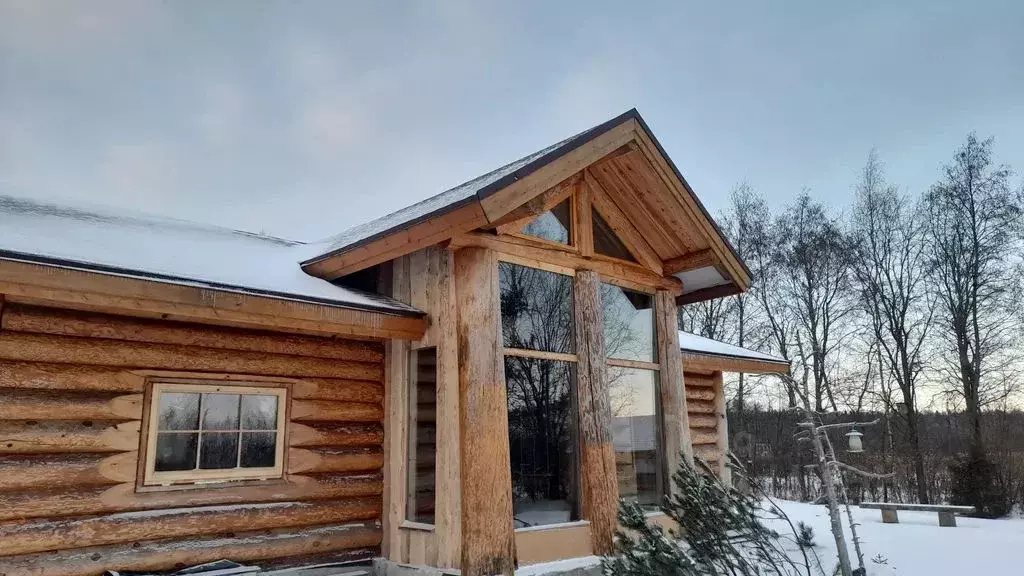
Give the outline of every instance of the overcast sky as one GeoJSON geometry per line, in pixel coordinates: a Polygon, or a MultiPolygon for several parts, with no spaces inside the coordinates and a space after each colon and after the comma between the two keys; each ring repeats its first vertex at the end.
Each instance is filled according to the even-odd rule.
{"type": "Polygon", "coordinates": [[[0,0],[0,194],[118,206],[305,240],[316,239],[430,196],[636,106],[706,205],[717,214],[729,189],[745,179],[778,206],[806,187],[835,206],[846,204],[856,172],[872,147],[877,147],[893,181],[915,194],[928,186],[969,130],[996,137],[997,158],[1024,171],[1024,2],[939,1],[690,3],[578,2],[199,2],[0,0]]]}

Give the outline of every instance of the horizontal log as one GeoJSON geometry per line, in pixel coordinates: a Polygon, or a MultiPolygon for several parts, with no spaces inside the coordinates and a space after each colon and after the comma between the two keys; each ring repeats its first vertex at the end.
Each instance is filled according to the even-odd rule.
{"type": "Polygon", "coordinates": [[[228,486],[166,491],[136,492],[135,483],[122,484],[111,487],[81,487],[35,491],[0,493],[0,521],[91,515],[138,510],[154,510],[193,506],[338,499],[382,495],[383,479],[379,473],[355,475],[320,475],[316,477],[292,476],[286,482],[258,485],[228,486]]]}
{"type": "Polygon", "coordinates": [[[715,445],[694,445],[694,455],[700,456],[706,460],[717,462],[721,461],[722,454],[716,443],[715,445]]]}
{"type": "Polygon", "coordinates": [[[717,445],[719,439],[717,432],[713,431],[708,432],[703,429],[691,429],[691,441],[694,446],[699,445],[712,444],[717,445]]]}
{"type": "Polygon", "coordinates": [[[377,343],[337,338],[290,335],[167,321],[158,321],[120,316],[25,306],[9,306],[0,322],[0,330],[157,343],[176,344],[216,348],[371,362],[383,361],[383,346],[377,343]]]}
{"type": "Polygon", "coordinates": [[[310,400],[294,400],[291,404],[291,420],[296,421],[322,421],[357,422],[383,422],[383,407],[379,404],[374,404],[351,402],[341,402],[310,400]]]}
{"type": "Polygon", "coordinates": [[[687,387],[685,390],[685,394],[688,401],[696,400],[713,401],[715,398],[714,390],[710,388],[701,388],[687,387]]]}
{"type": "Polygon", "coordinates": [[[127,393],[143,391],[145,382],[144,377],[122,369],[98,366],[31,362],[13,362],[0,360],[0,389],[12,388],[50,390],[102,391],[127,393]]]}
{"type": "Polygon", "coordinates": [[[711,375],[699,374],[691,372],[685,372],[684,379],[686,387],[703,387],[710,388],[714,386],[714,380],[711,375]]]}
{"type": "Polygon", "coordinates": [[[127,452],[113,455],[97,454],[52,454],[30,455],[8,455],[0,456],[0,492],[56,489],[100,487],[135,481],[138,458],[138,452],[127,452]]]}
{"type": "Polygon", "coordinates": [[[696,400],[686,402],[687,410],[689,413],[706,414],[714,414],[715,410],[714,404],[712,401],[696,400]]]}
{"type": "Polygon", "coordinates": [[[355,472],[376,471],[382,469],[384,458],[383,452],[376,450],[341,450],[290,448],[287,464],[289,474],[344,472],[355,472]]]}
{"type": "Polygon", "coordinates": [[[356,424],[348,425],[326,424],[306,425],[293,422],[289,424],[288,433],[289,445],[295,447],[355,447],[360,446],[381,448],[384,437],[383,427],[378,424],[356,424]]]}
{"type": "Polygon", "coordinates": [[[384,387],[382,382],[375,382],[363,380],[329,379],[323,378],[306,378],[295,381],[292,386],[292,397],[298,399],[360,402],[369,403],[382,403],[384,396],[384,387]]]}
{"type": "Polygon", "coordinates": [[[28,554],[47,551],[201,535],[226,534],[240,531],[303,526],[377,519],[381,514],[381,498],[366,497],[356,499],[320,501],[313,503],[291,502],[197,507],[166,510],[129,512],[83,518],[20,522],[10,522],[0,525],[0,540],[3,544],[2,553],[6,555],[28,554]]]}
{"type": "Polygon", "coordinates": [[[14,390],[0,389],[0,420],[142,420],[143,394],[116,395],[101,393],[94,393],[14,390]]]}
{"type": "Polygon", "coordinates": [[[0,359],[22,361],[101,365],[123,367],[224,372],[300,377],[304,376],[357,379],[378,381],[382,380],[383,370],[381,363],[367,363],[231,350],[214,349],[174,344],[159,344],[21,333],[0,332],[0,359]]]}
{"type": "Polygon", "coordinates": [[[134,421],[117,424],[105,421],[8,421],[0,423],[0,454],[92,453],[125,452],[138,450],[140,422],[134,421]]]}
{"type": "Polygon", "coordinates": [[[310,528],[290,528],[267,531],[238,532],[231,536],[204,536],[175,540],[160,540],[108,546],[101,546],[0,558],[0,574],[27,576],[94,576],[106,570],[170,570],[227,558],[242,562],[276,559],[379,546],[383,534],[379,522],[359,522],[310,528]]]}
{"type": "Polygon", "coordinates": [[[704,428],[717,429],[718,423],[718,417],[714,415],[700,414],[694,414],[690,413],[688,417],[690,429],[704,428]]]}

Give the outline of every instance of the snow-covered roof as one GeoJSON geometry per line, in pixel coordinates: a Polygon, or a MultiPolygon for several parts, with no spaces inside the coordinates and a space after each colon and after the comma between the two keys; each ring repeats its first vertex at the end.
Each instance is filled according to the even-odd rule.
{"type": "Polygon", "coordinates": [[[787,365],[790,363],[784,359],[745,348],[683,331],[679,331],[680,348],[687,352],[731,358],[754,360],[787,365]]]}
{"type": "Polygon", "coordinates": [[[283,239],[180,220],[101,208],[82,209],[0,195],[0,258],[40,263],[120,275],[140,277],[168,283],[192,285],[278,298],[407,315],[423,314],[414,308],[386,297],[337,286],[303,272],[299,263],[314,251],[313,246],[283,239]]]}

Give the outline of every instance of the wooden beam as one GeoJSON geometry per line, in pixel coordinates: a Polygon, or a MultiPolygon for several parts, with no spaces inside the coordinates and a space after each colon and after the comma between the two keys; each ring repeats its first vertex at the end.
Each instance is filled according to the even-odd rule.
{"type": "Polygon", "coordinates": [[[520,241],[514,237],[505,237],[500,239],[492,235],[474,233],[460,236],[452,239],[451,248],[478,247],[524,259],[540,262],[544,262],[570,270],[593,270],[603,276],[643,285],[653,288],[666,290],[681,294],[682,283],[674,278],[661,276],[641,265],[611,259],[583,258],[578,255],[560,251],[539,249],[520,241]]]}
{"type": "Polygon", "coordinates": [[[143,411],[142,402],[142,394],[77,393],[0,389],[0,420],[109,420],[114,421],[141,420],[143,411]]]}
{"type": "Polygon", "coordinates": [[[750,374],[789,374],[790,366],[784,363],[753,359],[722,356],[683,351],[683,363],[687,369],[715,372],[721,371],[728,372],[740,372],[750,374]]]}
{"type": "Polygon", "coordinates": [[[659,276],[664,275],[661,259],[629,218],[608,198],[607,194],[596,179],[589,178],[584,181],[590,190],[593,205],[608,223],[612,230],[639,262],[659,276]]]}
{"type": "Polygon", "coordinates": [[[556,160],[528,174],[505,187],[481,199],[480,204],[489,222],[495,222],[524,203],[529,201],[555,185],[609,154],[635,138],[636,121],[628,120],[566,153],[556,160]]]}
{"type": "Polygon", "coordinates": [[[140,428],[138,420],[114,425],[108,422],[78,421],[33,421],[32,425],[18,421],[0,421],[0,455],[13,454],[97,453],[128,452],[138,449],[140,428]]]}
{"type": "Polygon", "coordinates": [[[301,424],[293,422],[288,425],[288,445],[292,447],[361,447],[368,448],[381,446],[384,438],[383,427],[379,424],[361,423],[329,423],[301,424]]]}
{"type": "Polygon", "coordinates": [[[715,416],[717,420],[717,425],[716,444],[723,457],[719,464],[719,476],[727,486],[731,486],[731,469],[729,468],[726,455],[729,453],[729,438],[727,414],[727,401],[723,381],[723,376],[722,372],[715,372],[713,376],[714,381],[715,405],[715,416]]]}
{"type": "Polygon", "coordinates": [[[672,275],[691,270],[711,266],[715,266],[717,262],[713,252],[709,248],[688,253],[682,256],[670,259],[665,261],[663,267],[664,273],[672,275]]]}
{"type": "Polygon", "coordinates": [[[228,558],[242,562],[252,562],[364,548],[376,547],[381,541],[380,523],[372,521],[301,528],[287,528],[238,532],[231,535],[205,535],[173,540],[135,541],[131,545],[119,544],[15,556],[0,557],[0,574],[35,576],[94,576],[108,570],[143,570],[162,571],[228,558]]]}
{"type": "Polygon", "coordinates": [[[127,452],[113,455],[105,454],[70,454],[66,451],[53,454],[14,456],[3,456],[0,460],[0,493],[9,492],[23,492],[30,494],[45,490],[58,490],[74,488],[106,487],[122,483],[135,483],[138,452],[127,452]]]}
{"type": "Polygon", "coordinates": [[[611,434],[612,421],[605,360],[604,328],[599,274],[585,269],[576,275],[574,283],[576,349],[578,358],[576,367],[581,456],[581,496],[584,519],[590,521],[590,535],[592,539],[593,554],[608,555],[613,551],[617,517],[619,492],[615,459],[615,450],[611,434]]]}
{"type": "Polygon", "coordinates": [[[175,320],[286,332],[322,335],[341,335],[364,338],[419,338],[425,330],[427,322],[425,318],[389,314],[330,305],[282,299],[208,288],[5,260],[0,260],[0,289],[8,304],[19,303],[168,320],[175,320]]]}
{"type": "Polygon", "coordinates": [[[479,202],[474,198],[462,206],[455,209],[389,233],[377,239],[356,246],[356,247],[303,264],[303,270],[312,275],[329,280],[350,274],[442,242],[453,236],[486,226],[489,222],[479,202]]]}
{"type": "Polygon", "coordinates": [[[577,189],[583,173],[576,173],[518,207],[496,221],[491,223],[499,234],[505,234],[519,231],[528,223],[540,215],[556,206],[567,199],[577,189]]]}
{"type": "Polygon", "coordinates": [[[462,556],[462,536],[461,467],[459,359],[457,322],[458,310],[454,272],[455,264],[455,253],[446,249],[439,249],[438,292],[434,317],[437,337],[437,377],[436,416],[438,423],[436,431],[435,510],[435,525],[437,564],[443,568],[459,568],[462,556]]]}
{"type": "Polygon", "coordinates": [[[679,468],[680,458],[684,458],[692,463],[692,450],[683,369],[683,364],[679,345],[677,307],[671,294],[665,291],[659,291],[656,296],[655,307],[659,357],[661,368],[660,378],[661,408],[663,416],[663,436],[668,478],[679,468]]]}
{"type": "Polygon", "coordinates": [[[350,448],[341,449],[319,448],[292,448],[288,449],[287,470],[289,474],[317,473],[340,473],[378,471],[383,467],[384,455],[379,450],[350,448]]]}
{"type": "Polygon", "coordinates": [[[677,296],[676,302],[679,306],[738,294],[743,291],[734,284],[723,285],[700,289],[677,296]]]}
{"type": "Polygon", "coordinates": [[[383,358],[383,349],[380,343],[336,338],[327,338],[242,330],[212,326],[160,321],[120,316],[21,306],[10,306],[0,322],[0,329],[21,332],[158,343],[191,345],[211,348],[239,350],[369,362],[380,362],[383,358]]]}
{"type": "Polygon", "coordinates": [[[581,256],[585,258],[592,257],[594,253],[593,238],[592,202],[590,188],[584,180],[593,177],[584,169],[583,174],[583,181],[578,183],[573,201],[573,230],[575,238],[575,244],[581,256]]]}
{"type": "Polygon", "coordinates": [[[455,253],[454,268],[458,310],[457,329],[459,366],[461,447],[462,547],[461,573],[466,576],[512,575],[515,567],[513,516],[507,413],[507,400],[502,349],[499,286],[496,253],[474,246],[455,253]]]}

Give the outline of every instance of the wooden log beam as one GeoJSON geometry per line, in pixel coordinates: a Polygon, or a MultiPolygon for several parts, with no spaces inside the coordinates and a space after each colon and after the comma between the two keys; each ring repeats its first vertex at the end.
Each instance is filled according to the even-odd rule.
{"type": "Polygon", "coordinates": [[[704,388],[690,387],[688,386],[685,391],[687,400],[689,401],[696,400],[714,400],[715,396],[714,390],[710,388],[704,388]]]}
{"type": "Polygon", "coordinates": [[[228,328],[134,318],[129,317],[12,305],[3,318],[0,329],[21,332],[170,344],[178,344],[213,348],[328,358],[364,362],[380,362],[383,357],[383,349],[380,343],[342,339],[257,332],[228,328]]]}
{"type": "Polygon", "coordinates": [[[461,572],[465,576],[512,575],[515,565],[511,477],[508,440],[507,402],[500,325],[500,297],[496,254],[492,251],[480,248],[466,248],[455,253],[454,270],[458,308],[457,331],[459,365],[461,446],[462,544],[461,572]]]}
{"type": "Polygon", "coordinates": [[[342,450],[290,448],[287,462],[288,472],[292,474],[313,473],[329,473],[371,471],[376,471],[382,468],[384,460],[384,454],[378,450],[342,450]]]}
{"type": "Polygon", "coordinates": [[[436,493],[435,525],[437,560],[438,566],[445,568],[459,568],[462,555],[462,541],[461,460],[459,359],[457,321],[458,312],[454,270],[455,253],[446,249],[438,249],[437,292],[436,307],[432,313],[437,340],[436,395],[436,458],[435,483],[439,489],[436,493]]]}
{"type": "Polygon", "coordinates": [[[126,395],[95,393],[69,393],[65,392],[12,390],[0,388],[0,420],[142,420],[142,394],[130,394],[126,395]]]}
{"type": "Polygon", "coordinates": [[[686,367],[690,369],[703,370],[714,372],[741,372],[751,374],[788,374],[790,370],[789,364],[781,362],[775,362],[746,358],[736,358],[683,351],[683,356],[686,367]]]}
{"type": "Polygon", "coordinates": [[[712,299],[721,298],[745,292],[733,283],[722,285],[699,289],[679,295],[676,299],[676,303],[680,306],[712,299]]]}
{"type": "Polygon", "coordinates": [[[727,414],[727,401],[724,386],[722,372],[716,372],[713,376],[714,385],[713,389],[714,395],[715,416],[717,420],[717,432],[716,437],[718,450],[723,456],[719,463],[719,475],[722,480],[727,486],[731,486],[731,470],[728,465],[726,456],[729,451],[729,438],[727,414]]]}
{"type": "Polygon", "coordinates": [[[614,545],[614,535],[617,525],[618,497],[619,493],[615,460],[615,450],[611,435],[611,412],[605,365],[605,353],[603,312],[600,294],[600,279],[597,273],[590,271],[579,271],[574,279],[575,319],[575,332],[577,356],[577,396],[580,430],[581,462],[581,489],[583,518],[589,521],[593,553],[599,555],[611,555],[614,545]]]}
{"type": "Polygon", "coordinates": [[[329,421],[352,422],[383,422],[383,409],[381,405],[376,403],[342,402],[315,400],[293,400],[291,404],[291,411],[290,416],[292,421],[301,422],[316,421],[320,422],[329,421]]]}
{"type": "Polygon", "coordinates": [[[687,253],[682,256],[664,261],[663,268],[665,274],[672,275],[687,271],[710,266],[715,266],[717,261],[713,251],[709,249],[705,249],[687,253]]]}
{"type": "Polygon", "coordinates": [[[173,344],[158,344],[7,332],[0,333],[0,359],[20,361],[100,365],[124,367],[242,373],[302,377],[307,376],[381,381],[383,369],[379,363],[367,363],[337,360],[326,361],[322,359],[241,351],[231,351],[173,344]]]}
{"type": "Polygon", "coordinates": [[[135,481],[138,456],[138,452],[128,452],[114,455],[88,454],[0,455],[0,493],[15,491],[26,491],[30,493],[37,490],[100,487],[135,481]]]}
{"type": "Polygon", "coordinates": [[[399,315],[310,302],[305,302],[100,273],[4,260],[0,264],[0,293],[5,294],[7,304],[23,304],[106,313],[117,313],[140,317],[194,322],[283,332],[333,336],[340,335],[361,338],[419,338],[426,328],[427,321],[423,317],[399,315]]]}
{"type": "Polygon", "coordinates": [[[0,421],[0,454],[95,453],[128,452],[138,449],[140,425],[139,421],[133,421],[117,424],[106,421],[0,421]]]}
{"type": "Polygon", "coordinates": [[[681,457],[692,463],[692,448],[688,418],[688,407],[685,391],[683,365],[678,336],[678,312],[672,293],[660,290],[656,295],[655,310],[658,341],[659,362],[661,366],[660,381],[661,406],[663,417],[663,436],[667,470],[670,479],[679,466],[681,457]]]}
{"type": "Polygon", "coordinates": [[[173,540],[136,541],[130,544],[100,546],[24,555],[0,557],[0,574],[27,576],[94,576],[106,570],[168,570],[228,558],[242,562],[276,559],[377,546],[381,540],[380,523],[368,521],[306,528],[284,528],[271,530],[238,532],[228,536],[206,535],[173,540]]]}
{"type": "Polygon", "coordinates": [[[291,476],[283,483],[260,486],[222,486],[215,489],[137,492],[133,482],[106,487],[75,487],[40,491],[0,493],[0,521],[94,515],[139,510],[157,510],[196,506],[341,499],[381,495],[384,478],[378,473],[352,475],[338,475],[322,474],[315,477],[291,476]]]}
{"type": "Polygon", "coordinates": [[[523,226],[536,217],[558,205],[571,195],[577,188],[582,178],[582,172],[577,172],[534,198],[521,205],[502,217],[490,223],[499,234],[506,234],[510,232],[518,232],[523,226]]]}
{"type": "Polygon", "coordinates": [[[33,362],[16,362],[0,360],[0,389],[16,388],[42,390],[106,391],[126,393],[140,392],[144,390],[145,378],[124,369],[85,365],[33,362]]]}
{"type": "Polygon", "coordinates": [[[341,379],[319,378],[304,378],[292,382],[291,396],[295,399],[378,404],[383,403],[384,393],[383,382],[376,381],[341,379]]]}
{"type": "Polygon", "coordinates": [[[717,419],[713,416],[708,416],[710,415],[696,413],[690,410],[689,419],[691,430],[706,429],[710,429],[714,430],[717,429],[717,419]]]}
{"type": "Polygon", "coordinates": [[[288,442],[291,447],[380,447],[384,439],[383,427],[379,424],[354,424],[318,423],[309,425],[292,422],[288,427],[288,442]]]}

